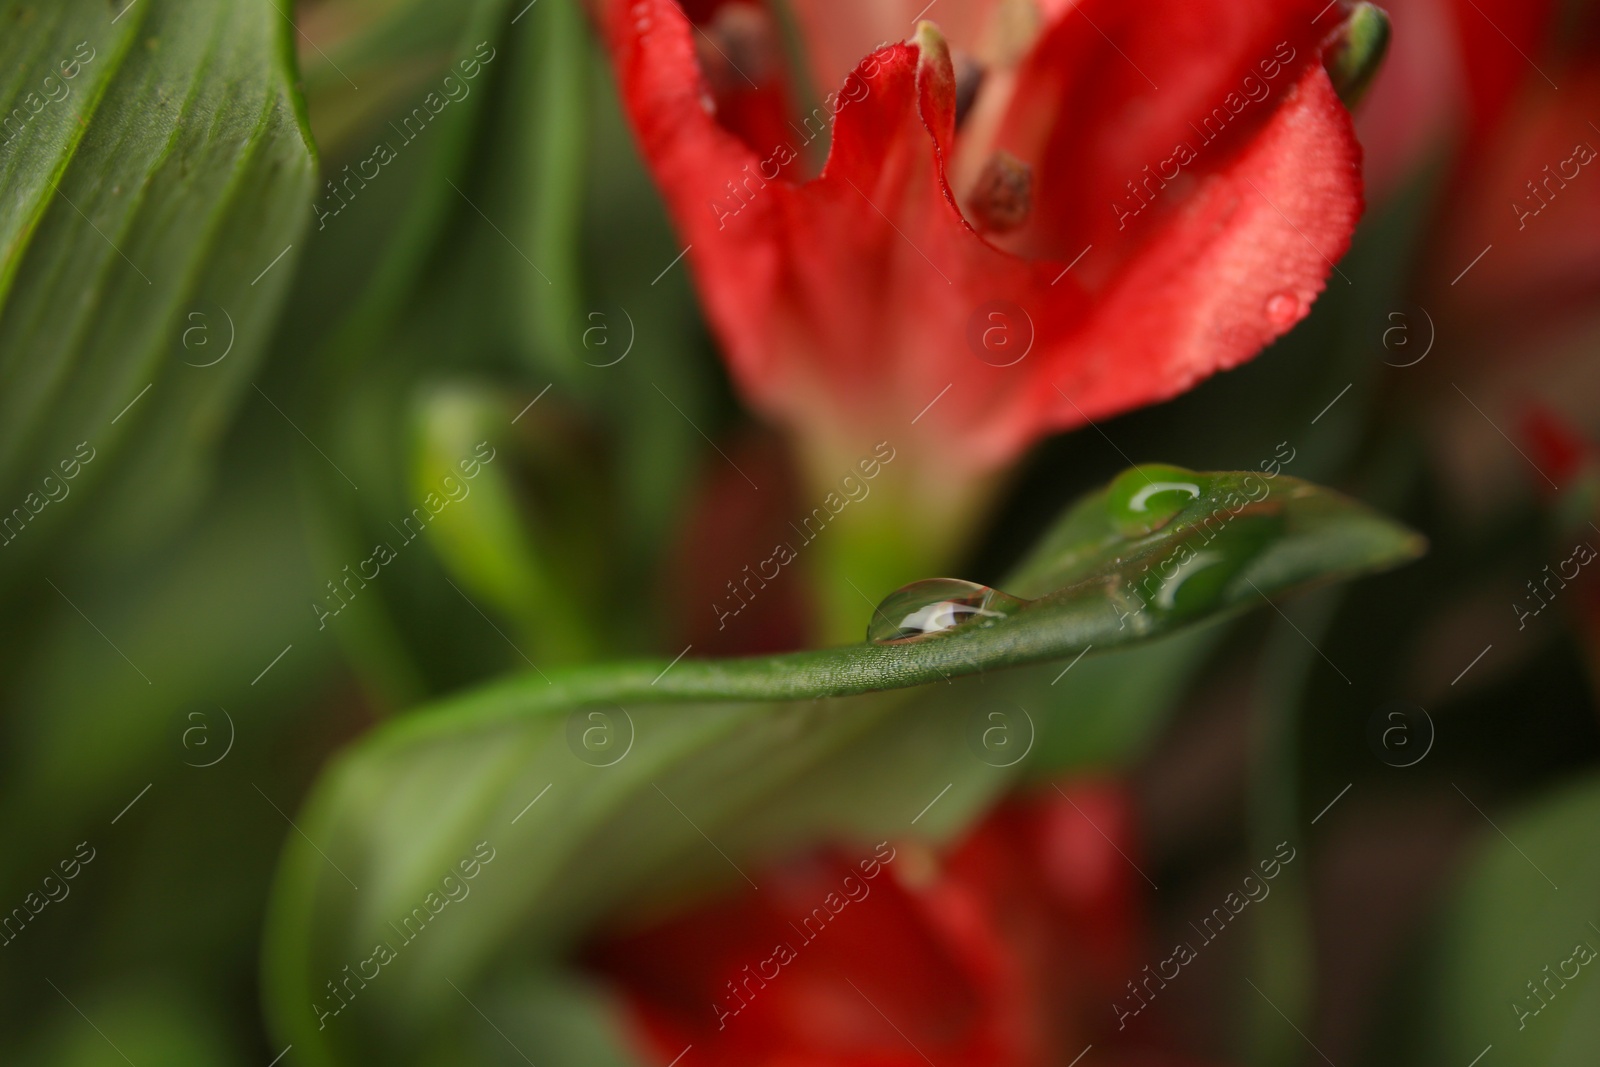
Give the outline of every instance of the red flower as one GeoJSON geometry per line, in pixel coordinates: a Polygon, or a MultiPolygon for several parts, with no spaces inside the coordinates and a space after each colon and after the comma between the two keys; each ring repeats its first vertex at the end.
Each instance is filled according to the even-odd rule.
{"type": "Polygon", "coordinates": [[[1174,396],[1213,372],[1240,364],[1303,317],[1348,242],[1362,205],[1359,154],[1349,119],[1321,63],[1321,44],[1343,15],[1320,0],[1245,0],[1219,5],[1180,0],[942,0],[933,10],[949,37],[923,22],[907,42],[873,45],[911,33],[915,0],[794,0],[822,103],[806,116],[790,105],[779,34],[765,8],[744,0],[599,0],[627,112],[682,236],[709,316],[745,397],[832,462],[888,436],[950,483],[1004,465],[1040,435],[1174,396]],[[808,149],[831,125],[831,148],[821,175],[806,181],[808,149]]]}
{"type": "Polygon", "coordinates": [[[650,929],[608,942],[591,951],[591,961],[624,990],[648,1061],[666,1065],[691,1044],[699,1067],[920,1067],[928,1061],[972,1067],[1014,1067],[1066,1063],[1092,1041],[1102,1049],[1100,1063],[1145,1062],[1118,1031],[1113,1003],[1137,974],[1136,904],[1139,876],[1122,853],[1132,852],[1129,809],[1120,791],[1081,786],[1003,805],[941,860],[921,846],[900,843],[833,852],[757,874],[759,889],[703,906],[650,929]]]}
{"type": "Polygon", "coordinates": [[[1523,347],[1540,333],[1558,333],[1575,311],[1582,317],[1591,317],[1600,287],[1600,183],[1593,175],[1600,151],[1600,12],[1590,12],[1587,36],[1574,36],[1581,45],[1560,56],[1539,55],[1537,70],[1524,61],[1521,91],[1507,94],[1492,113],[1499,121],[1477,131],[1472,149],[1460,162],[1451,196],[1440,213],[1436,272],[1427,299],[1461,325],[1460,338],[1490,341],[1500,359],[1509,340],[1523,347]],[[1559,78],[1559,92],[1546,78],[1559,78]]]}
{"type": "MultiPolygon", "coordinates": [[[[1431,436],[1434,460],[1470,511],[1513,506],[1526,493],[1569,484],[1541,460],[1535,473],[1495,427],[1530,405],[1543,407],[1580,426],[1600,426],[1600,390],[1595,387],[1593,340],[1600,318],[1600,176],[1600,5],[1549,0],[1392,0],[1396,45],[1372,89],[1361,123],[1370,183],[1411,174],[1410,191],[1436,187],[1429,228],[1415,257],[1418,275],[1406,294],[1417,302],[1394,300],[1368,336],[1381,338],[1395,367],[1421,365],[1395,378],[1415,423],[1431,436]]],[[[1543,433],[1534,443],[1556,444],[1543,433]]]]}

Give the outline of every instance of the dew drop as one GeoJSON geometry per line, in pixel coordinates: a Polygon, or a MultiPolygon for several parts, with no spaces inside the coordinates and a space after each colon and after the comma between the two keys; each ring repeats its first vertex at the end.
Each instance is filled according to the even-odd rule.
{"type": "Polygon", "coordinates": [[[1298,296],[1286,290],[1272,294],[1266,302],[1266,314],[1270,323],[1277,327],[1285,327],[1297,321],[1302,312],[1301,302],[1298,296]]]}
{"type": "Polygon", "coordinates": [[[1161,528],[1190,503],[1208,492],[1209,482],[1203,476],[1181,467],[1162,465],[1143,465],[1131,468],[1115,478],[1108,489],[1107,504],[1108,513],[1119,533],[1126,537],[1143,536],[1161,528]]]}
{"type": "Polygon", "coordinates": [[[876,643],[897,643],[915,639],[969,625],[980,624],[1011,616],[1028,602],[997,589],[958,579],[939,578],[917,581],[902,587],[884,598],[874,612],[867,630],[867,640],[876,643]]]}

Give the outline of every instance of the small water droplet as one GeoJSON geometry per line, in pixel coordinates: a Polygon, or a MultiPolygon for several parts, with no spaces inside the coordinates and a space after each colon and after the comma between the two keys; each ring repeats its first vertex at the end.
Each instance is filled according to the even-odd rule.
{"type": "Polygon", "coordinates": [[[1273,326],[1285,327],[1295,322],[1302,315],[1302,307],[1300,299],[1296,294],[1285,290],[1273,294],[1266,302],[1266,315],[1273,326]]]}
{"type": "Polygon", "coordinates": [[[867,631],[867,640],[877,643],[897,643],[951,630],[962,626],[989,622],[1012,615],[1028,602],[997,589],[958,579],[939,578],[923,580],[906,585],[885,597],[874,612],[867,631]]]}
{"type": "Polygon", "coordinates": [[[1163,527],[1192,501],[1204,495],[1209,487],[1208,480],[1194,472],[1180,467],[1164,465],[1144,465],[1131,468],[1118,476],[1108,488],[1107,507],[1109,514],[1119,533],[1127,537],[1143,536],[1163,527]]]}

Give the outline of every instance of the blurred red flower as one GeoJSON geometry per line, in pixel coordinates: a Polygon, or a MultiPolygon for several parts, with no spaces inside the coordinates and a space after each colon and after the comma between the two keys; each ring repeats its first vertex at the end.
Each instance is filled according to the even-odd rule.
{"type": "Polygon", "coordinates": [[[1396,42],[1393,54],[1375,81],[1370,102],[1359,123],[1370,164],[1396,179],[1423,162],[1423,152],[1453,138],[1457,143],[1435,226],[1436,249],[1428,259],[1424,300],[1458,323],[1461,343],[1486,342],[1499,355],[1508,338],[1548,332],[1573,310],[1586,315],[1600,286],[1600,246],[1591,237],[1600,221],[1600,185],[1587,173],[1600,150],[1600,6],[1589,0],[1567,5],[1564,17],[1553,0],[1391,0],[1396,42]]]}
{"type": "Polygon", "coordinates": [[[1385,0],[1384,6],[1393,24],[1393,47],[1355,124],[1364,149],[1368,190],[1374,198],[1399,190],[1401,183],[1452,141],[1459,142],[1464,168],[1495,156],[1494,135],[1532,82],[1548,87],[1537,70],[1551,58],[1548,46],[1557,6],[1555,0],[1385,0]]]}
{"type": "Polygon", "coordinates": [[[1406,314],[1397,300],[1371,335],[1417,342],[1394,352],[1397,366],[1429,350],[1445,354],[1408,375],[1418,421],[1434,439],[1434,459],[1450,474],[1454,491],[1476,513],[1564,480],[1548,471],[1534,473],[1492,425],[1533,403],[1550,409],[1590,433],[1600,427],[1600,364],[1592,358],[1600,308],[1600,127],[1600,5],[1592,0],[1392,0],[1396,47],[1375,82],[1359,124],[1373,182],[1397,186],[1408,175],[1439,186],[1431,202],[1417,202],[1431,213],[1406,314]]]}
{"type": "Polygon", "coordinates": [[[997,1067],[1066,1063],[1093,1041],[1121,1064],[1177,1062],[1127,1045],[1132,1030],[1118,1035],[1113,1004],[1135,972],[1141,938],[1137,900],[1143,882],[1122,853],[1135,854],[1130,807],[1120,789],[1081,784],[1006,802],[940,858],[919,845],[886,842],[855,854],[838,849],[757,874],[758,889],[706,904],[647,930],[608,941],[591,951],[591,962],[622,989],[650,1063],[669,1064],[691,1044],[700,1067],[920,1067],[927,1062],[997,1067]]]}
{"type": "Polygon", "coordinates": [[[1303,317],[1346,248],[1363,203],[1358,150],[1348,115],[1322,65],[1322,47],[1348,9],[1345,0],[1249,0],[1220,5],[1164,0],[944,0],[930,13],[948,32],[914,21],[921,0],[798,0],[792,5],[822,102],[807,114],[792,105],[779,28],[764,6],[745,0],[600,0],[601,20],[636,137],[686,243],[704,304],[744,396],[798,436],[806,454],[834,459],[888,435],[948,485],[1006,464],[1042,434],[1174,396],[1213,372],[1240,364],[1303,317]],[[808,152],[832,133],[826,166],[808,181],[808,152]]]}
{"type": "Polygon", "coordinates": [[[1481,8],[1457,11],[1465,42],[1463,63],[1488,84],[1473,94],[1467,140],[1438,220],[1438,265],[1424,298],[1460,324],[1463,339],[1483,338],[1499,348],[1514,336],[1524,344],[1541,333],[1557,332],[1574,313],[1588,319],[1600,288],[1600,243],[1593,238],[1600,224],[1600,182],[1593,174],[1600,144],[1600,9],[1591,3],[1575,13],[1565,34],[1552,36],[1553,5],[1544,1],[1522,4],[1483,2],[1481,8]],[[1494,36],[1497,26],[1516,38],[1494,36]]]}

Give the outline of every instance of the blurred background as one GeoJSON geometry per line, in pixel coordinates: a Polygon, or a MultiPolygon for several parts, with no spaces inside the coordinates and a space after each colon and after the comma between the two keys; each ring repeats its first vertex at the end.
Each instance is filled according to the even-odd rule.
{"type": "MultiPolygon", "coordinates": [[[[291,919],[268,919],[285,847],[327,849],[340,869],[359,847],[305,834],[307,793],[345,746],[433,701],[560,665],[789,650],[809,644],[804,572],[785,573],[732,631],[713,626],[728,559],[757,559],[804,500],[782,440],[743,407],[723,369],[659,198],[634,149],[606,56],[577,0],[336,0],[47,5],[3,0],[0,70],[16,96],[68,61],[78,69],[20,130],[32,155],[0,148],[0,506],[25,508],[2,535],[1,907],[0,1062],[22,1064],[403,1062],[355,1039],[310,1054],[272,1005],[291,919]],[[734,469],[775,490],[754,504],[734,469]],[[437,90],[446,105],[418,119],[417,102],[437,90]],[[469,497],[449,489],[475,456],[469,497]],[[56,121],[95,102],[92,125],[56,121]]],[[[1600,1058],[1600,980],[1585,963],[1600,945],[1600,748],[1595,698],[1600,587],[1588,562],[1600,541],[1600,176],[1537,182],[1600,144],[1600,22],[1594,4],[1393,0],[1393,46],[1358,114],[1369,202],[1351,251],[1307,320],[1253,361],[1169,402],[1049,440],[1029,453],[954,574],[998,585],[1068,505],[1137,460],[1246,471],[1276,456],[1286,474],[1336,488],[1424,533],[1430,549],[1418,562],[1203,628],[1144,652],[1089,657],[1042,709],[1039,742],[1015,774],[975,784],[931,834],[955,839],[1006,791],[1053,780],[1117,783],[1140,877],[1127,889],[1153,947],[1179,940],[1283,840],[1299,851],[1271,892],[1149,1009],[1168,1063],[1580,1064],[1600,1058]]],[[[529,960],[595,936],[592,916],[438,1001],[462,1043],[416,1050],[415,1063],[625,1062],[621,1038],[585,1045],[621,1009],[516,992],[537,980],[608,997],[592,965],[580,979],[529,960]]],[[[444,806],[474,803],[481,764],[428,767],[444,806]]],[[[471,852],[470,843],[427,852],[425,880],[471,852]]],[[[386,839],[404,856],[408,824],[386,811],[386,839]]],[[[486,874],[514,896],[515,868],[499,857],[486,874]]],[[[462,944],[513,936],[484,920],[462,944]]]]}

